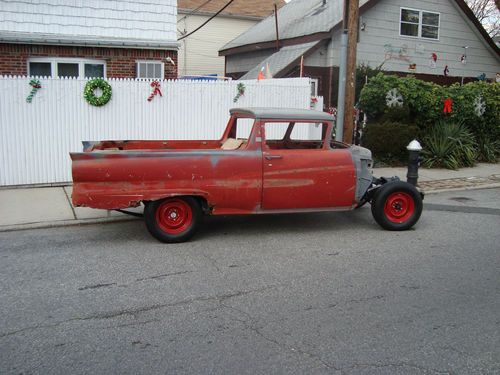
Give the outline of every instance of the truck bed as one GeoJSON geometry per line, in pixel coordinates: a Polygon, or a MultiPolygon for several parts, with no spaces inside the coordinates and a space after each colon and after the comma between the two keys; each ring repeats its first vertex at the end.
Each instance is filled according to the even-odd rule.
{"type": "Polygon", "coordinates": [[[221,147],[221,140],[106,140],[99,142],[84,142],[84,151],[109,150],[149,150],[153,151],[156,150],[178,150],[183,149],[187,150],[200,149],[217,149],[221,147]]]}

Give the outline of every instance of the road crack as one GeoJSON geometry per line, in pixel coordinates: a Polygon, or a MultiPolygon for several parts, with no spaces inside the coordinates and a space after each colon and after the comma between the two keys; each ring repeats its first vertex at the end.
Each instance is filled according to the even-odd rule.
{"type": "Polygon", "coordinates": [[[172,276],[190,273],[194,271],[178,271],[180,272],[176,272],[163,274],[152,276],[136,279],[137,282],[141,281],[150,280],[160,279],[172,276]]]}
{"type": "MultiPolygon", "coordinates": [[[[85,316],[72,318],[64,320],[51,324],[40,324],[26,327],[16,330],[4,333],[0,333],[0,338],[2,338],[14,335],[39,329],[52,328],[56,328],[63,324],[68,323],[85,321],[114,319],[124,316],[131,316],[137,319],[140,314],[151,311],[165,308],[169,308],[191,304],[197,302],[215,301],[220,304],[224,301],[233,298],[263,291],[274,288],[274,286],[269,286],[267,287],[250,290],[227,293],[220,295],[193,298],[174,302],[158,304],[136,308],[127,309],[98,313],[85,316]]],[[[129,324],[146,324],[146,322],[137,322],[129,324]]]]}

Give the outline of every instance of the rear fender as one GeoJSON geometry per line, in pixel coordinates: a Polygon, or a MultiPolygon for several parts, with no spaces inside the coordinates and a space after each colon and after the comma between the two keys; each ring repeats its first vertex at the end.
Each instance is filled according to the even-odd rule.
{"type": "Polygon", "coordinates": [[[204,213],[207,214],[211,213],[213,206],[209,204],[208,199],[208,193],[200,193],[194,194],[191,192],[187,194],[182,192],[178,193],[167,194],[159,196],[155,196],[148,199],[145,199],[142,201],[144,205],[146,205],[152,202],[169,198],[178,197],[176,198],[183,197],[191,197],[195,198],[198,202],[204,213]]]}

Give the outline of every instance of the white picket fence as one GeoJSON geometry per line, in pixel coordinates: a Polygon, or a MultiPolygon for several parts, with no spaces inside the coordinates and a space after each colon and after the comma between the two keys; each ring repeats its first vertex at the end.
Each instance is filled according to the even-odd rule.
{"type": "MultiPolygon", "coordinates": [[[[310,108],[310,82],[308,78],[277,79],[258,81],[161,81],[162,97],[157,96],[149,103],[147,99],[151,92],[150,81],[125,79],[107,79],[113,89],[111,102],[102,107],[93,107],[86,102],[83,96],[84,87],[87,81],[82,79],[40,79],[42,88],[36,93],[31,103],[27,103],[26,99],[31,90],[28,77],[0,77],[0,186],[61,183],[71,181],[71,164],[68,152],[82,150],[81,141],[111,139],[219,139],[226,125],[230,108],[251,106],[291,108],[310,108]],[[245,94],[234,104],[233,99],[236,95],[238,82],[246,86],[245,94]]],[[[321,109],[321,102],[315,106],[321,109]]]]}

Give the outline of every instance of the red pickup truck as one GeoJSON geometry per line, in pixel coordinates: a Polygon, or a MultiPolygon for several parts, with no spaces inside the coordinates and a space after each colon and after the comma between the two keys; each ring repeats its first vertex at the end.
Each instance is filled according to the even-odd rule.
{"type": "Polygon", "coordinates": [[[73,181],[73,205],[104,209],[122,209],[144,204],[144,218],[149,232],[161,242],[180,242],[188,240],[195,234],[204,214],[219,215],[280,213],[352,210],[368,202],[372,204],[372,214],[379,225],[388,230],[405,230],[413,226],[421,216],[423,195],[412,185],[395,178],[373,178],[371,151],[358,146],[349,145],[332,140],[334,121],[330,114],[309,110],[260,108],[239,108],[230,110],[230,118],[221,140],[112,141],[84,142],[84,152],[71,154],[73,181]]]}

